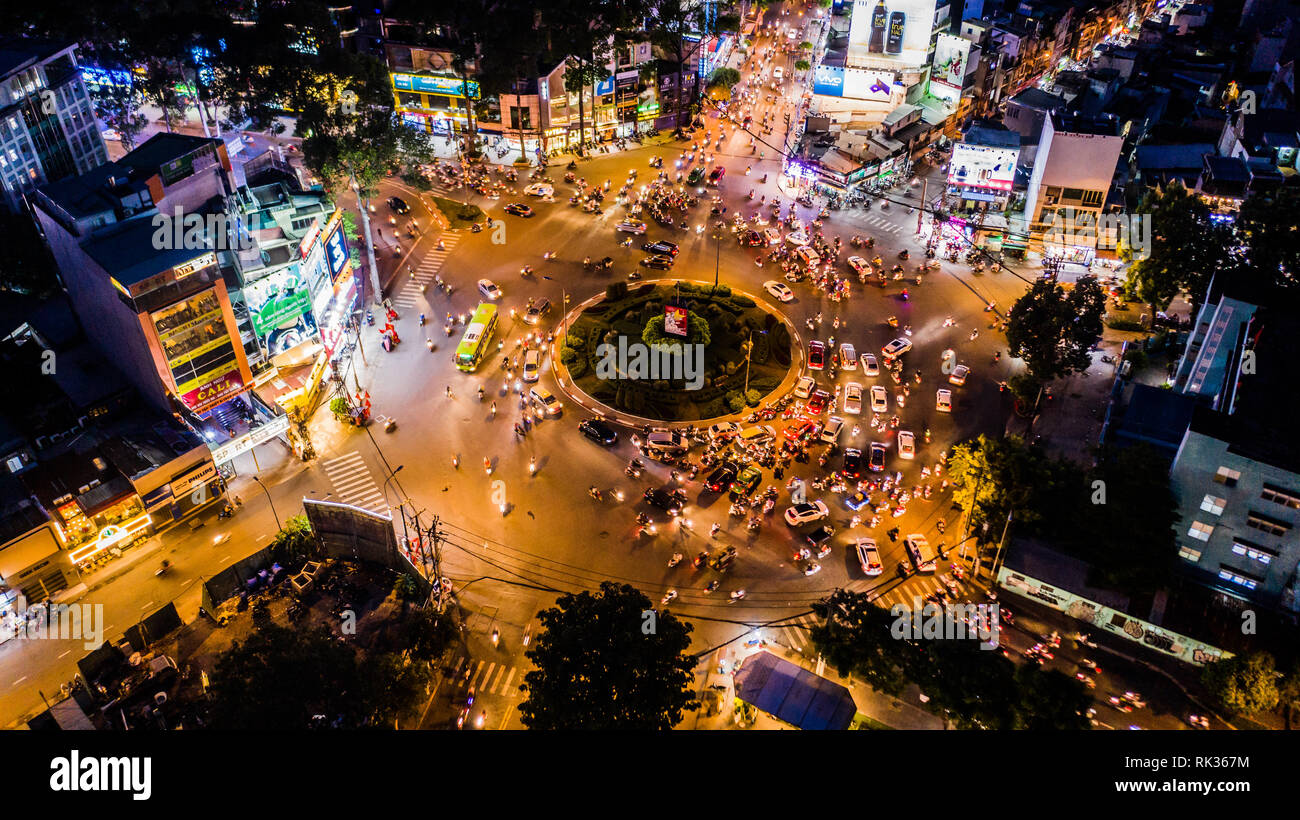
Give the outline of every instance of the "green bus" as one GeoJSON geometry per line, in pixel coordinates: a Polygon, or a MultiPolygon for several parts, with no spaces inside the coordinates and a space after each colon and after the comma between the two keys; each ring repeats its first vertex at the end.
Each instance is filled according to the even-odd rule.
{"type": "Polygon", "coordinates": [[[456,366],[463,371],[470,372],[474,371],[486,354],[493,336],[497,320],[497,308],[495,304],[480,303],[470,318],[467,328],[457,348],[455,356],[456,366]]]}

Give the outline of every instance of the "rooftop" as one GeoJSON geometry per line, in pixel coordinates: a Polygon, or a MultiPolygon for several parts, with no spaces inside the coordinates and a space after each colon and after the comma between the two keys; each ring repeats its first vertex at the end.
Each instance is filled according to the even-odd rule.
{"type": "Polygon", "coordinates": [[[849,727],[857,711],[852,695],[845,687],[802,668],[771,653],[764,651],[748,657],[734,677],[737,697],[797,728],[811,730],[844,730],[849,727]]]}
{"type": "Polygon", "coordinates": [[[128,288],[141,281],[189,261],[203,252],[192,249],[158,249],[154,247],[153,238],[157,229],[152,226],[150,217],[128,220],[115,230],[94,236],[83,245],[83,251],[93,259],[121,285],[128,288]]]}
{"type": "Polygon", "coordinates": [[[0,77],[7,77],[53,56],[74,44],[73,42],[11,36],[0,37],[0,77]]]}
{"type": "Polygon", "coordinates": [[[1010,101],[1029,108],[1045,111],[1063,109],[1066,105],[1066,101],[1061,97],[1031,86],[1015,94],[1010,101]]]}

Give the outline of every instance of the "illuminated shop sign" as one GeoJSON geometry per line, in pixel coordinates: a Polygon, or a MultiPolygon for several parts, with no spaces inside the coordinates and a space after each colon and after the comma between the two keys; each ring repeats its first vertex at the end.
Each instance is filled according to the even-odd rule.
{"type": "Polygon", "coordinates": [[[468,86],[469,98],[478,99],[480,95],[478,82],[472,81],[465,82],[461,78],[435,76],[419,74],[395,73],[392,76],[394,87],[399,90],[443,95],[463,98],[466,85],[468,86]]]}

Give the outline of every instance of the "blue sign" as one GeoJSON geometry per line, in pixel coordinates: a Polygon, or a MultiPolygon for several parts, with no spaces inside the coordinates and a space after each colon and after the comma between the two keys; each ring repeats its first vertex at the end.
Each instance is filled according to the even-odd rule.
{"type": "MultiPolygon", "coordinates": [[[[399,90],[444,95],[456,97],[463,97],[466,84],[460,78],[404,73],[394,73],[392,76],[394,87],[399,90]]],[[[467,84],[470,98],[479,99],[479,83],[470,80],[467,84]]]]}
{"type": "Polygon", "coordinates": [[[821,95],[839,97],[843,96],[844,76],[844,68],[836,66],[818,65],[815,70],[814,75],[813,93],[821,95]]]}
{"type": "Polygon", "coordinates": [[[325,242],[326,259],[332,276],[336,279],[348,261],[348,255],[344,239],[342,226],[340,225],[325,242]]]}
{"type": "Polygon", "coordinates": [[[614,93],[615,82],[615,78],[612,76],[599,82],[596,87],[596,96],[602,96],[614,93]]]}

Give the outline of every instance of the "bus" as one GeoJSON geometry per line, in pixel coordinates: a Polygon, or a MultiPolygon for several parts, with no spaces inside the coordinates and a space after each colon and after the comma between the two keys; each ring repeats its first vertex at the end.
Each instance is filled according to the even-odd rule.
{"type": "Polygon", "coordinates": [[[465,332],[456,350],[455,357],[456,366],[463,371],[470,372],[474,371],[486,354],[493,336],[497,320],[497,308],[495,304],[480,303],[472,314],[465,332]]]}
{"type": "Polygon", "coordinates": [[[936,556],[935,552],[924,535],[919,533],[914,533],[906,536],[905,543],[906,552],[918,572],[925,573],[933,573],[936,569],[936,556]]]}

